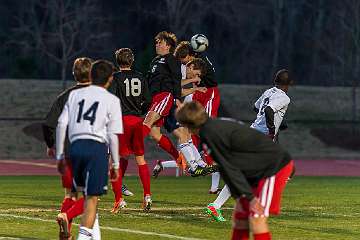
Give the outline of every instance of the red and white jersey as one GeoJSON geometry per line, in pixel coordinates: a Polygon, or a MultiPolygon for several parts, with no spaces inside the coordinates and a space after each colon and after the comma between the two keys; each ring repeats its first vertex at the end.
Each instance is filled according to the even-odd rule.
{"type": "Polygon", "coordinates": [[[259,99],[255,103],[255,108],[259,109],[256,120],[252,123],[251,127],[260,131],[265,134],[269,133],[266,123],[266,119],[264,110],[268,106],[270,106],[274,112],[274,116],[275,134],[277,134],[280,125],[287,110],[288,106],[290,102],[290,99],[284,91],[276,87],[274,87],[265,91],[259,99]]]}
{"type": "Polygon", "coordinates": [[[68,125],[68,134],[70,142],[80,139],[90,139],[105,143],[108,143],[108,139],[107,135],[110,133],[117,134],[123,133],[122,113],[119,98],[107,91],[105,88],[93,85],[88,86],[71,92],[63,110],[58,120],[58,125],[64,126],[68,125]]]}

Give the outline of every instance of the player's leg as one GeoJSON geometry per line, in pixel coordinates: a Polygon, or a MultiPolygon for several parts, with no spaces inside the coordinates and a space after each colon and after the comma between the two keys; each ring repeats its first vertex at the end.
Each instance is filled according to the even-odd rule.
{"type": "Polygon", "coordinates": [[[237,199],[236,201],[232,219],[233,220],[232,239],[233,240],[248,240],[249,238],[249,204],[247,200],[245,199],[237,199]]]}
{"type": "Polygon", "coordinates": [[[118,172],[119,172],[118,179],[115,181],[111,181],[112,188],[114,195],[115,199],[113,207],[111,211],[113,213],[118,213],[119,210],[123,208],[127,205],[124,199],[123,198],[122,193],[123,177],[127,167],[128,161],[128,160],[124,158],[120,158],[120,166],[118,172]]]}
{"type": "Polygon", "coordinates": [[[222,207],[225,203],[231,196],[230,190],[229,189],[227,185],[225,185],[218,196],[214,202],[209,204],[205,210],[206,210],[206,213],[213,217],[216,221],[225,221],[225,219],[223,218],[221,209],[222,207]]]}
{"type": "Polygon", "coordinates": [[[144,199],[143,202],[143,206],[144,210],[148,210],[147,211],[151,209],[152,201],[151,197],[150,184],[150,174],[147,163],[145,160],[144,155],[135,155],[135,159],[137,163],[139,176],[143,186],[143,195],[144,199]]]}
{"type": "Polygon", "coordinates": [[[98,196],[86,196],[85,201],[85,207],[84,212],[81,218],[78,240],[88,240],[92,239],[93,235],[93,228],[96,217],[97,209],[98,196]]]}

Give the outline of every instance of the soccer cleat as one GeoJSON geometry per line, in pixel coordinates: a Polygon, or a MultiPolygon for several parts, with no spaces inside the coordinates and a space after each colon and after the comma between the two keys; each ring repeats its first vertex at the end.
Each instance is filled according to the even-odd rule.
{"type": "Polygon", "coordinates": [[[123,184],[122,187],[122,194],[126,196],[133,196],[134,194],[129,190],[125,184],[123,184]]]}
{"type": "Polygon", "coordinates": [[[203,167],[197,166],[195,170],[193,170],[189,169],[188,171],[191,176],[194,177],[204,176],[208,174],[207,171],[206,167],[203,167]]]}
{"type": "Polygon", "coordinates": [[[59,226],[59,240],[67,240],[72,239],[72,237],[68,227],[69,225],[69,221],[68,221],[66,213],[59,213],[57,216],[56,220],[59,226]]]}
{"type": "Polygon", "coordinates": [[[216,209],[213,203],[211,203],[205,208],[205,212],[212,217],[215,221],[220,222],[224,222],[226,221],[224,217],[222,215],[222,210],[220,209],[216,209]]]}
{"type": "Polygon", "coordinates": [[[215,172],[219,172],[219,168],[218,165],[214,165],[215,164],[211,165],[206,165],[206,167],[205,167],[207,170],[207,174],[213,173],[215,172]]]}
{"type": "Polygon", "coordinates": [[[153,170],[152,174],[154,178],[157,178],[161,171],[163,171],[163,167],[161,161],[159,160],[157,160],[157,162],[153,170]]]}
{"type": "Polygon", "coordinates": [[[127,204],[124,199],[121,198],[119,201],[114,202],[114,205],[112,211],[111,209],[111,213],[114,213],[115,214],[119,212],[120,210],[121,209],[126,207],[127,205],[127,204]]]}
{"type": "Polygon", "coordinates": [[[149,211],[151,209],[152,201],[151,196],[149,195],[147,195],[144,197],[143,206],[144,211],[149,211]]]}

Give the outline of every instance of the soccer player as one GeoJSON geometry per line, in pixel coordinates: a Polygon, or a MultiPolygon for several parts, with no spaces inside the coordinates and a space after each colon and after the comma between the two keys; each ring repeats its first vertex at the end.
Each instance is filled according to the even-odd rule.
{"type": "Polygon", "coordinates": [[[273,142],[266,136],[258,131],[243,125],[233,120],[217,119],[210,119],[202,105],[197,102],[186,103],[177,111],[176,118],[180,123],[199,135],[203,146],[219,166],[222,178],[229,188],[232,195],[236,200],[236,204],[233,213],[233,224],[232,239],[238,239],[245,240],[249,239],[250,229],[254,240],[270,240],[271,236],[268,224],[268,220],[269,214],[279,214],[282,193],[284,189],[288,179],[293,171],[293,162],[289,154],[278,145],[273,142]]]}
{"type": "MultiPolygon", "coordinates": [[[[287,92],[290,86],[293,82],[289,76],[289,70],[283,69],[278,71],[277,71],[273,79],[273,82],[275,86],[265,91],[261,96],[255,103],[254,109],[257,114],[256,120],[252,123],[251,127],[267,135],[275,142],[278,135],[279,129],[286,129],[286,124],[282,121],[291,99],[287,96],[287,92]]],[[[229,188],[225,185],[214,202],[209,204],[206,209],[206,212],[210,215],[217,221],[225,221],[222,215],[221,208],[225,203],[231,196],[229,188]]]]}
{"type": "Polygon", "coordinates": [[[64,172],[64,145],[66,130],[68,128],[68,137],[70,141],[70,157],[73,170],[73,183],[77,191],[82,191],[85,197],[84,212],[82,216],[78,238],[78,240],[96,239],[100,239],[100,228],[93,229],[97,216],[96,212],[97,208],[98,196],[105,194],[107,190],[108,172],[108,146],[110,147],[110,151],[113,162],[110,172],[112,180],[117,180],[119,164],[118,143],[118,139],[117,134],[123,133],[121,108],[119,99],[115,96],[106,90],[110,83],[114,69],[113,63],[103,60],[98,60],[93,63],[90,71],[91,85],[71,92],[59,118],[56,133],[56,156],[58,168],[60,172],[64,172]]]}
{"type": "MultiPolygon", "coordinates": [[[[51,109],[46,116],[43,126],[43,131],[44,137],[47,147],[47,156],[54,158],[55,156],[55,133],[58,119],[62,111],[70,93],[74,90],[89,86],[90,84],[89,76],[92,60],[89,58],[77,58],[74,62],[72,71],[77,84],[67,89],[58,96],[52,105],[51,109]]],[[[70,237],[72,219],[79,215],[83,212],[83,207],[84,199],[80,198],[76,201],[77,194],[72,192],[72,173],[71,162],[69,158],[69,144],[67,140],[65,148],[65,162],[64,171],[61,177],[62,181],[62,185],[65,190],[65,196],[61,206],[60,213],[57,218],[57,222],[59,223],[60,229],[59,237],[66,239],[70,237]]]]}
{"type": "MultiPolygon", "coordinates": [[[[217,117],[218,111],[220,104],[220,96],[219,92],[215,78],[215,70],[213,66],[208,57],[201,53],[195,53],[192,48],[190,43],[186,41],[179,43],[175,52],[175,56],[183,63],[186,63],[191,60],[195,58],[199,58],[203,59],[206,64],[205,74],[201,77],[201,81],[193,82],[193,85],[196,85],[200,87],[205,87],[207,91],[196,91],[191,95],[190,95],[185,98],[185,102],[194,100],[202,104],[210,117],[217,117]]],[[[211,186],[209,190],[209,194],[214,194],[218,193],[218,188],[220,180],[220,175],[217,171],[212,174],[212,181],[211,186]]],[[[208,165],[213,165],[213,161],[210,155],[204,154],[204,157],[208,165]]],[[[192,135],[192,141],[195,146],[199,148],[199,140],[196,135],[192,135]]]]}
{"type": "Polygon", "coordinates": [[[179,162],[183,161],[181,156],[178,151],[169,138],[160,132],[160,127],[164,125],[165,116],[168,116],[173,104],[173,99],[181,99],[181,79],[180,62],[175,58],[173,54],[177,41],[175,34],[164,31],[157,34],[155,38],[156,57],[152,61],[150,65],[150,70],[147,77],[149,87],[152,97],[152,102],[141,127],[135,132],[135,141],[142,142],[147,135],[149,135],[157,142],[160,147],[170,154],[173,158],[179,162]]]}
{"type": "Polygon", "coordinates": [[[119,151],[121,157],[120,160],[119,177],[117,181],[112,182],[112,188],[115,196],[115,200],[113,208],[111,212],[116,213],[122,208],[126,207],[126,203],[122,197],[122,193],[121,189],[122,183],[122,179],[125,173],[128,163],[127,157],[134,153],[136,162],[138,166],[138,171],[143,187],[143,204],[144,210],[150,210],[151,206],[150,177],[148,166],[144,156],[144,152],[143,141],[137,142],[134,138],[135,129],[141,126],[143,121],[142,115],[146,111],[151,99],[148,90],[147,82],[141,73],[131,69],[134,61],[134,55],[131,49],[127,48],[120,48],[115,54],[117,63],[120,69],[121,70],[113,74],[114,78],[109,88],[109,91],[119,98],[121,103],[123,116],[124,134],[119,135],[120,148],[119,151]]]}

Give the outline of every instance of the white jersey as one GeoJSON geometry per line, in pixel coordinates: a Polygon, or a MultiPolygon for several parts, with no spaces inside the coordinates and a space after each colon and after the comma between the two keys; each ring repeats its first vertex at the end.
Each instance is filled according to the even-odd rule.
{"type": "MultiPolygon", "coordinates": [[[[186,66],[187,65],[181,64],[181,70],[182,76],[182,80],[186,79],[186,66]]],[[[187,102],[191,102],[192,100],[193,94],[188,94],[190,95],[185,96],[183,103],[184,101],[184,103],[187,102]]]]}
{"type": "Polygon", "coordinates": [[[280,125],[287,110],[290,99],[284,91],[276,87],[274,87],[265,91],[259,99],[255,103],[255,108],[259,109],[256,120],[252,123],[251,128],[256,129],[265,134],[270,134],[266,124],[266,120],[264,111],[267,106],[271,107],[274,112],[274,116],[275,134],[278,132],[280,125]]]}
{"type": "Polygon", "coordinates": [[[119,98],[107,91],[105,88],[93,85],[88,86],[71,92],[62,112],[58,120],[58,124],[64,126],[68,125],[68,134],[70,142],[80,139],[90,139],[105,143],[108,143],[108,139],[107,135],[110,133],[117,134],[123,133],[122,113],[119,98]]]}

